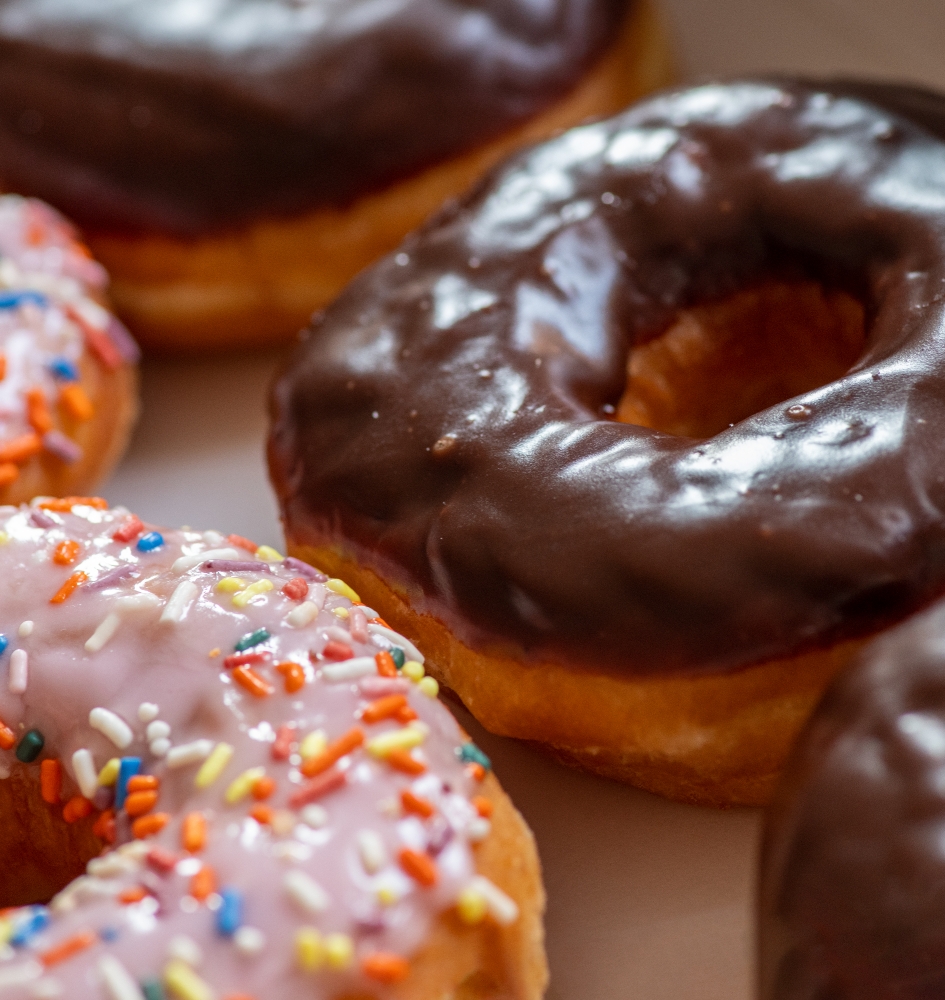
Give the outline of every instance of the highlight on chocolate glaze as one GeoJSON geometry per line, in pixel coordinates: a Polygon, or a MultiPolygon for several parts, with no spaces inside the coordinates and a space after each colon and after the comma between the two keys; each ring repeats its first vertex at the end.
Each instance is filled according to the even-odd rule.
{"type": "Polygon", "coordinates": [[[538,1000],[544,988],[540,873],[529,833],[490,773],[490,763],[437,701],[437,683],[426,675],[422,651],[392,629],[342,581],[240,536],[204,531],[159,529],[95,497],[71,497],[0,508],[0,807],[7,819],[0,829],[0,867],[0,902],[20,906],[0,912],[0,988],[10,1000],[58,996],[115,1000],[242,998],[370,995],[401,982],[407,996],[448,995],[468,980],[522,1000],[538,1000]]]}

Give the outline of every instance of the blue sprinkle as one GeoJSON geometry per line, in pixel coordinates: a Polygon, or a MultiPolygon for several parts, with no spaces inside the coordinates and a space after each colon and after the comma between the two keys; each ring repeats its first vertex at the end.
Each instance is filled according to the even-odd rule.
{"type": "Polygon", "coordinates": [[[48,367],[53,376],[59,380],[71,382],[78,381],[79,376],[76,367],[67,359],[63,357],[56,357],[50,362],[48,367]]]}
{"type": "Polygon", "coordinates": [[[398,670],[402,669],[403,666],[406,661],[405,652],[399,647],[392,647],[390,650],[390,654],[398,670]]]}
{"type": "Polygon", "coordinates": [[[245,635],[235,644],[234,648],[236,652],[242,652],[267,641],[271,636],[268,630],[264,628],[259,628],[253,632],[245,635]]]}
{"type": "Polygon", "coordinates": [[[165,1000],[166,994],[160,981],[156,979],[148,979],[140,983],[145,1000],[165,1000]]]}
{"type": "Polygon", "coordinates": [[[231,887],[225,887],[220,890],[221,903],[216,913],[216,924],[218,932],[224,936],[231,937],[242,924],[243,897],[240,891],[231,887]]]}
{"type": "Polygon", "coordinates": [[[99,930],[98,935],[101,940],[105,942],[112,942],[118,939],[119,933],[115,927],[107,926],[99,930]]]}
{"type": "Polygon", "coordinates": [[[140,757],[125,757],[120,759],[119,772],[116,784],[115,797],[115,808],[119,810],[124,806],[127,795],[127,787],[129,779],[140,772],[142,762],[140,757]]]}
{"type": "Polygon", "coordinates": [[[50,922],[48,910],[41,906],[28,908],[25,918],[18,919],[14,933],[9,940],[13,946],[21,946],[27,944],[29,940],[45,928],[50,922]]]}
{"type": "Polygon", "coordinates": [[[488,757],[472,742],[468,742],[456,750],[457,754],[463,763],[477,763],[487,771],[491,770],[491,763],[488,757]]]}
{"type": "Polygon", "coordinates": [[[4,635],[0,633],[0,654],[1,656],[8,646],[10,640],[4,635]]]}
{"type": "Polygon", "coordinates": [[[164,537],[158,532],[149,532],[140,536],[137,542],[137,549],[142,552],[148,552],[156,550],[164,545],[164,537]]]}
{"type": "Polygon", "coordinates": [[[44,294],[29,290],[17,291],[10,291],[0,292],[0,309],[14,309],[25,303],[32,303],[41,307],[48,305],[48,300],[44,294]]]}

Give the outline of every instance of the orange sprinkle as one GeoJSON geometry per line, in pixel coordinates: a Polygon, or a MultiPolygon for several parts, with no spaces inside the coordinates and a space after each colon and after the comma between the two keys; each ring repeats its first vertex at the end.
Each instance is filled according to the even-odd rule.
{"type": "Polygon", "coordinates": [[[49,967],[59,963],[92,946],[99,940],[99,936],[91,930],[85,930],[67,939],[58,945],[40,954],[39,958],[45,967],[49,967]]]}
{"type": "Polygon", "coordinates": [[[40,502],[38,506],[42,509],[65,513],[71,512],[72,508],[79,505],[92,507],[97,510],[107,510],[108,502],[100,497],[91,497],[69,496],[60,498],[54,498],[40,502]]]}
{"type": "Polygon", "coordinates": [[[61,801],[62,778],[62,765],[58,759],[46,759],[41,762],[40,771],[40,779],[41,795],[45,803],[52,805],[57,805],[61,801]]]}
{"type": "Polygon", "coordinates": [[[215,647],[210,650],[208,654],[209,658],[218,658],[221,654],[221,650],[219,647],[215,647]]]}
{"type": "Polygon", "coordinates": [[[135,839],[143,839],[153,835],[161,831],[170,819],[169,813],[153,813],[148,815],[142,816],[134,821],[132,825],[132,833],[135,839]]]}
{"type": "Polygon", "coordinates": [[[417,713],[408,704],[402,707],[395,713],[394,718],[399,722],[405,725],[410,722],[418,718],[417,713]]]}
{"type": "Polygon", "coordinates": [[[41,435],[46,433],[53,428],[54,424],[49,410],[44,392],[38,387],[27,390],[26,398],[27,419],[34,430],[41,435]]]}
{"type": "Polygon", "coordinates": [[[77,383],[70,383],[60,388],[59,401],[61,406],[72,419],[78,422],[85,422],[92,419],[95,414],[95,409],[83,388],[77,383]]]}
{"type": "Polygon", "coordinates": [[[150,894],[143,886],[137,886],[124,890],[118,897],[119,901],[125,905],[133,904],[139,902],[150,894]]]}
{"type": "Polygon", "coordinates": [[[0,721],[0,749],[7,750],[11,749],[16,744],[16,736],[12,729],[0,721]]]}
{"type": "Polygon", "coordinates": [[[206,840],[206,820],[203,814],[199,812],[191,812],[184,818],[181,832],[183,848],[191,853],[196,853],[204,847],[206,840]]]}
{"type": "Polygon", "coordinates": [[[4,379],[6,375],[6,356],[0,352],[0,380],[4,379]]]}
{"type": "Polygon", "coordinates": [[[492,801],[484,796],[474,796],[470,801],[481,817],[485,818],[489,818],[493,815],[494,807],[492,801]]]}
{"type": "Polygon", "coordinates": [[[138,792],[155,790],[159,788],[160,784],[160,779],[154,775],[134,775],[128,780],[126,790],[128,794],[138,792]]]}
{"type": "Polygon", "coordinates": [[[271,807],[261,804],[255,806],[250,812],[250,816],[262,825],[267,825],[271,824],[274,815],[274,811],[271,807]]]}
{"type": "Polygon", "coordinates": [[[133,817],[142,816],[151,811],[157,803],[158,797],[158,792],[152,790],[136,792],[127,796],[124,807],[127,814],[133,817]]]}
{"type": "Polygon", "coordinates": [[[418,796],[408,789],[404,789],[401,793],[401,803],[405,812],[414,814],[424,818],[428,818],[435,814],[435,807],[429,801],[418,796]]]}
{"type": "Polygon", "coordinates": [[[45,242],[46,236],[46,230],[38,221],[31,221],[28,225],[24,234],[26,242],[32,246],[40,246],[45,242]]]}
{"type": "Polygon", "coordinates": [[[8,486],[14,482],[19,477],[19,468],[14,464],[8,462],[4,463],[0,463],[0,488],[8,486]]]}
{"type": "Polygon", "coordinates": [[[270,797],[276,789],[276,783],[274,779],[268,776],[263,776],[254,783],[251,791],[252,797],[258,801],[262,801],[270,797]]]}
{"type": "Polygon", "coordinates": [[[486,775],[485,767],[478,763],[473,762],[467,765],[466,770],[471,777],[478,782],[482,782],[486,775]]]}
{"type": "Polygon", "coordinates": [[[92,828],[93,834],[100,839],[112,844],[116,839],[115,811],[112,809],[107,809],[99,815],[92,828]]]}
{"type": "Polygon", "coordinates": [[[0,446],[0,463],[22,464],[40,452],[42,445],[39,435],[34,432],[30,432],[12,439],[0,446]]]}
{"type": "Polygon", "coordinates": [[[227,539],[232,545],[250,552],[255,553],[259,547],[252,541],[242,536],[235,534],[229,534],[227,539]]]}
{"type": "Polygon", "coordinates": [[[80,795],[77,795],[70,799],[63,808],[63,818],[66,823],[73,823],[85,818],[91,814],[93,810],[93,803],[88,799],[80,795]]]}
{"type": "Polygon", "coordinates": [[[122,365],[122,357],[112,341],[106,333],[89,323],[77,309],[67,306],[66,313],[80,328],[83,334],[86,344],[89,349],[107,369],[116,370],[122,365]]]}
{"type": "Polygon", "coordinates": [[[293,661],[287,661],[282,663],[277,664],[275,669],[283,675],[285,690],[288,693],[294,693],[301,689],[305,683],[305,672],[303,667],[299,664],[293,661]]]}
{"type": "Polygon", "coordinates": [[[81,571],[77,571],[70,576],[55,595],[50,599],[50,603],[57,604],[63,603],[76,589],[80,585],[88,580],[87,574],[81,571]]]}
{"type": "Polygon", "coordinates": [[[378,616],[372,621],[377,624],[381,625],[382,627],[390,629],[394,631],[388,623],[384,619],[378,616]]]}
{"type": "Polygon", "coordinates": [[[224,1000],[255,1000],[255,998],[248,994],[229,994],[222,999],[224,1000]]]}
{"type": "Polygon", "coordinates": [[[385,759],[386,763],[396,769],[404,773],[412,775],[418,775],[426,772],[426,765],[422,762],[413,757],[409,751],[402,749],[394,749],[386,754],[385,759]]]}
{"type": "Polygon", "coordinates": [[[378,674],[383,677],[392,678],[397,677],[397,671],[395,662],[389,651],[381,651],[375,654],[375,660],[377,667],[378,674]]]}
{"type": "MultiPolygon", "coordinates": [[[[407,698],[403,695],[392,695],[380,698],[372,702],[363,710],[362,719],[365,723],[372,724],[391,718],[403,707],[407,706],[407,698]]],[[[390,657],[389,653],[383,654],[390,657]]]]}
{"type": "Polygon", "coordinates": [[[232,675],[237,682],[254,696],[260,698],[266,697],[272,694],[275,688],[257,674],[247,665],[235,667],[232,671],[232,675]]]}
{"type": "Polygon", "coordinates": [[[52,556],[53,562],[59,565],[71,565],[76,559],[80,551],[80,547],[79,543],[73,540],[66,540],[57,545],[52,556]]]}
{"type": "Polygon", "coordinates": [[[433,886],[438,880],[438,872],[435,864],[427,855],[403,847],[398,854],[398,860],[403,871],[423,886],[428,887],[433,886]]]}
{"type": "Polygon", "coordinates": [[[365,738],[362,728],[355,726],[320,753],[303,762],[300,768],[301,772],[307,777],[313,777],[325,771],[339,759],[361,746],[365,738]]]}
{"type": "Polygon", "coordinates": [[[378,952],[365,957],[362,964],[363,973],[368,977],[385,984],[395,984],[406,978],[410,971],[410,966],[408,961],[400,956],[390,953],[378,952]]]}
{"type": "Polygon", "coordinates": [[[190,895],[199,901],[203,901],[216,891],[217,881],[214,870],[210,867],[205,865],[196,873],[192,877],[189,886],[190,895]]]}

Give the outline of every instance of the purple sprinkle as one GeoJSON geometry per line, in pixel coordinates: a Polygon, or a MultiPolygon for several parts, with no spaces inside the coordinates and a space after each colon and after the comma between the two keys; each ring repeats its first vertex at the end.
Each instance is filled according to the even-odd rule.
{"type": "Polygon", "coordinates": [[[128,331],[115,317],[111,317],[106,333],[124,360],[130,363],[136,363],[140,360],[141,354],[139,347],[128,331]]]}
{"type": "Polygon", "coordinates": [[[112,806],[114,798],[114,792],[112,788],[106,787],[99,787],[96,791],[92,801],[96,809],[102,811],[112,806]]]}
{"type": "Polygon", "coordinates": [[[294,557],[288,557],[284,560],[282,565],[291,571],[313,582],[324,582],[328,580],[328,576],[315,569],[308,564],[294,557]]]}
{"type": "Polygon", "coordinates": [[[448,822],[441,817],[437,816],[430,820],[428,831],[428,851],[434,857],[438,856],[453,839],[454,833],[453,829],[448,822]]]}
{"type": "Polygon", "coordinates": [[[364,696],[372,699],[407,692],[412,685],[408,680],[401,678],[387,678],[376,676],[362,679],[359,683],[359,690],[364,696]]]}
{"type": "Polygon", "coordinates": [[[42,441],[44,449],[65,462],[70,464],[80,460],[83,455],[83,449],[59,430],[51,430],[43,435],[42,441]]]}
{"type": "Polygon", "coordinates": [[[272,569],[268,564],[262,561],[247,561],[216,559],[209,559],[201,565],[201,570],[209,572],[237,573],[242,572],[264,572],[271,573],[272,569]]]}
{"type": "Polygon", "coordinates": [[[84,590],[93,591],[107,588],[119,582],[132,575],[137,576],[137,570],[132,564],[123,564],[108,572],[101,577],[94,581],[84,585],[84,590]]]}
{"type": "Polygon", "coordinates": [[[378,914],[362,918],[356,918],[355,925],[358,931],[365,934],[374,934],[382,932],[387,928],[387,922],[383,916],[378,914]]]}
{"type": "Polygon", "coordinates": [[[32,510],[30,516],[30,520],[33,525],[42,529],[49,529],[57,526],[57,522],[44,511],[38,508],[32,510]]]}

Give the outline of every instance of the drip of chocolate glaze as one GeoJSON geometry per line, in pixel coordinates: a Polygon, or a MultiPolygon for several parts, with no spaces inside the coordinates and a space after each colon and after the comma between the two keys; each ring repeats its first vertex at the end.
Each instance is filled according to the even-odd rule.
{"type": "Polygon", "coordinates": [[[945,195],[945,146],[916,122],[944,133],[942,98],[912,89],[858,84],[747,80],[672,92],[649,100],[608,121],[581,127],[510,160],[464,202],[449,208],[349,287],[299,346],[274,390],[270,462],[289,536],[299,543],[337,546],[397,585],[420,590],[415,603],[477,649],[512,642],[522,658],[635,674],[713,672],[804,652],[893,623],[945,591],[945,195]],[[627,351],[665,327],[677,308],[714,299],[777,271],[786,264],[856,291],[867,307],[868,337],[864,356],[838,381],[757,414],[708,440],[686,439],[599,418],[623,390],[627,351]]]}
{"type": "Polygon", "coordinates": [[[369,0],[189,0],[185,3],[100,0],[0,0],[0,178],[7,187],[44,197],[86,227],[124,231],[161,230],[178,236],[233,228],[257,218],[345,204],[362,195],[485,142],[538,112],[573,86],[614,35],[629,0],[558,0],[537,4],[528,0],[395,0],[382,4],[369,0]]]}

